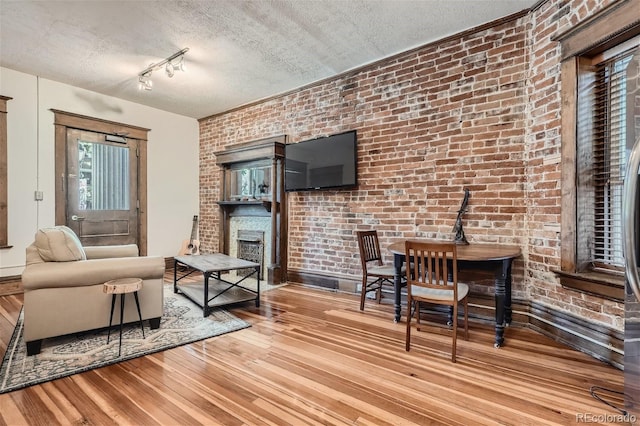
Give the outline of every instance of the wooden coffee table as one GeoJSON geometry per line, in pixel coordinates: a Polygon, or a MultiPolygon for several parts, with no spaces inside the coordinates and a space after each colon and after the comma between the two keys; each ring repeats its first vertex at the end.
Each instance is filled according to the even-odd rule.
{"type": "Polygon", "coordinates": [[[203,308],[204,317],[208,316],[212,308],[225,305],[254,300],[257,308],[260,304],[259,296],[260,292],[260,264],[242,259],[235,258],[221,253],[210,254],[178,256],[174,257],[174,294],[179,292],[203,308]],[[227,281],[221,277],[221,273],[253,267],[254,271],[236,282],[227,281]],[[177,284],[180,280],[198,271],[203,273],[204,282],[177,284]],[[255,275],[257,284],[256,290],[241,285],[246,279],[255,275]],[[185,265],[188,269],[186,273],[178,278],[178,268],[185,265]]]}

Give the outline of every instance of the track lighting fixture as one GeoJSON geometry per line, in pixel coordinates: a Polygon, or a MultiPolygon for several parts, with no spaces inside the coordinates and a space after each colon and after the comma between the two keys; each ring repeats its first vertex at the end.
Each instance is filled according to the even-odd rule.
{"type": "Polygon", "coordinates": [[[151,79],[152,72],[165,67],[165,71],[168,77],[173,77],[176,71],[185,71],[184,60],[184,55],[190,48],[184,48],[158,63],[152,64],[138,74],[139,90],[145,90],[150,91],[153,87],[153,83],[151,79]]]}

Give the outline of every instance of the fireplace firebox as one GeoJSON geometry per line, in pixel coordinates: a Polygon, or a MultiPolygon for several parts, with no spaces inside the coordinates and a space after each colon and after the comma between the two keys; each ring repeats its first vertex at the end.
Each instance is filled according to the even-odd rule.
{"type": "MultiPolygon", "coordinates": [[[[264,245],[264,231],[244,230],[239,230],[237,234],[237,253],[235,257],[260,264],[260,279],[262,279],[262,268],[264,263],[263,259],[264,245]]],[[[237,275],[244,277],[255,272],[255,269],[251,268],[237,270],[237,275]]]]}

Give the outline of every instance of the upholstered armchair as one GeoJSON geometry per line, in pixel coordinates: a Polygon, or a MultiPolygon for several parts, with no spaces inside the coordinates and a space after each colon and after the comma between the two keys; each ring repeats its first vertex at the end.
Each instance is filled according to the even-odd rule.
{"type": "MultiPolygon", "coordinates": [[[[120,278],[141,278],[144,283],[139,295],[142,320],[149,320],[150,328],[158,328],[163,314],[163,280],[165,265],[163,257],[138,257],[138,245],[83,247],[75,233],[68,227],[58,226],[38,230],[34,242],[26,250],[26,266],[22,275],[24,291],[24,338],[29,356],[41,351],[42,339],[106,327],[110,324],[111,296],[103,292],[103,284],[107,281],[120,278]]],[[[137,322],[139,318],[133,298],[126,299],[123,322],[137,322]]],[[[119,318],[120,310],[118,305],[114,316],[119,318]]]]}

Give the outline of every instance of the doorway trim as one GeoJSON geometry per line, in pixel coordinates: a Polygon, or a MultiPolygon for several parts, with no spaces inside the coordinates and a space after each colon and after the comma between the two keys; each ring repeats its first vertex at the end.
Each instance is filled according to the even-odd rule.
{"type": "Polygon", "coordinates": [[[12,248],[8,243],[8,187],[7,181],[8,174],[7,145],[7,102],[13,98],[0,95],[0,249],[12,248]]]}
{"type": "Polygon", "coordinates": [[[71,128],[113,135],[122,135],[139,140],[139,150],[138,193],[139,197],[138,214],[138,248],[141,256],[147,256],[147,145],[149,129],[63,111],[51,109],[54,114],[55,136],[55,225],[66,225],[67,210],[65,189],[65,176],[67,168],[66,159],[66,149],[67,129],[71,128]]]}

